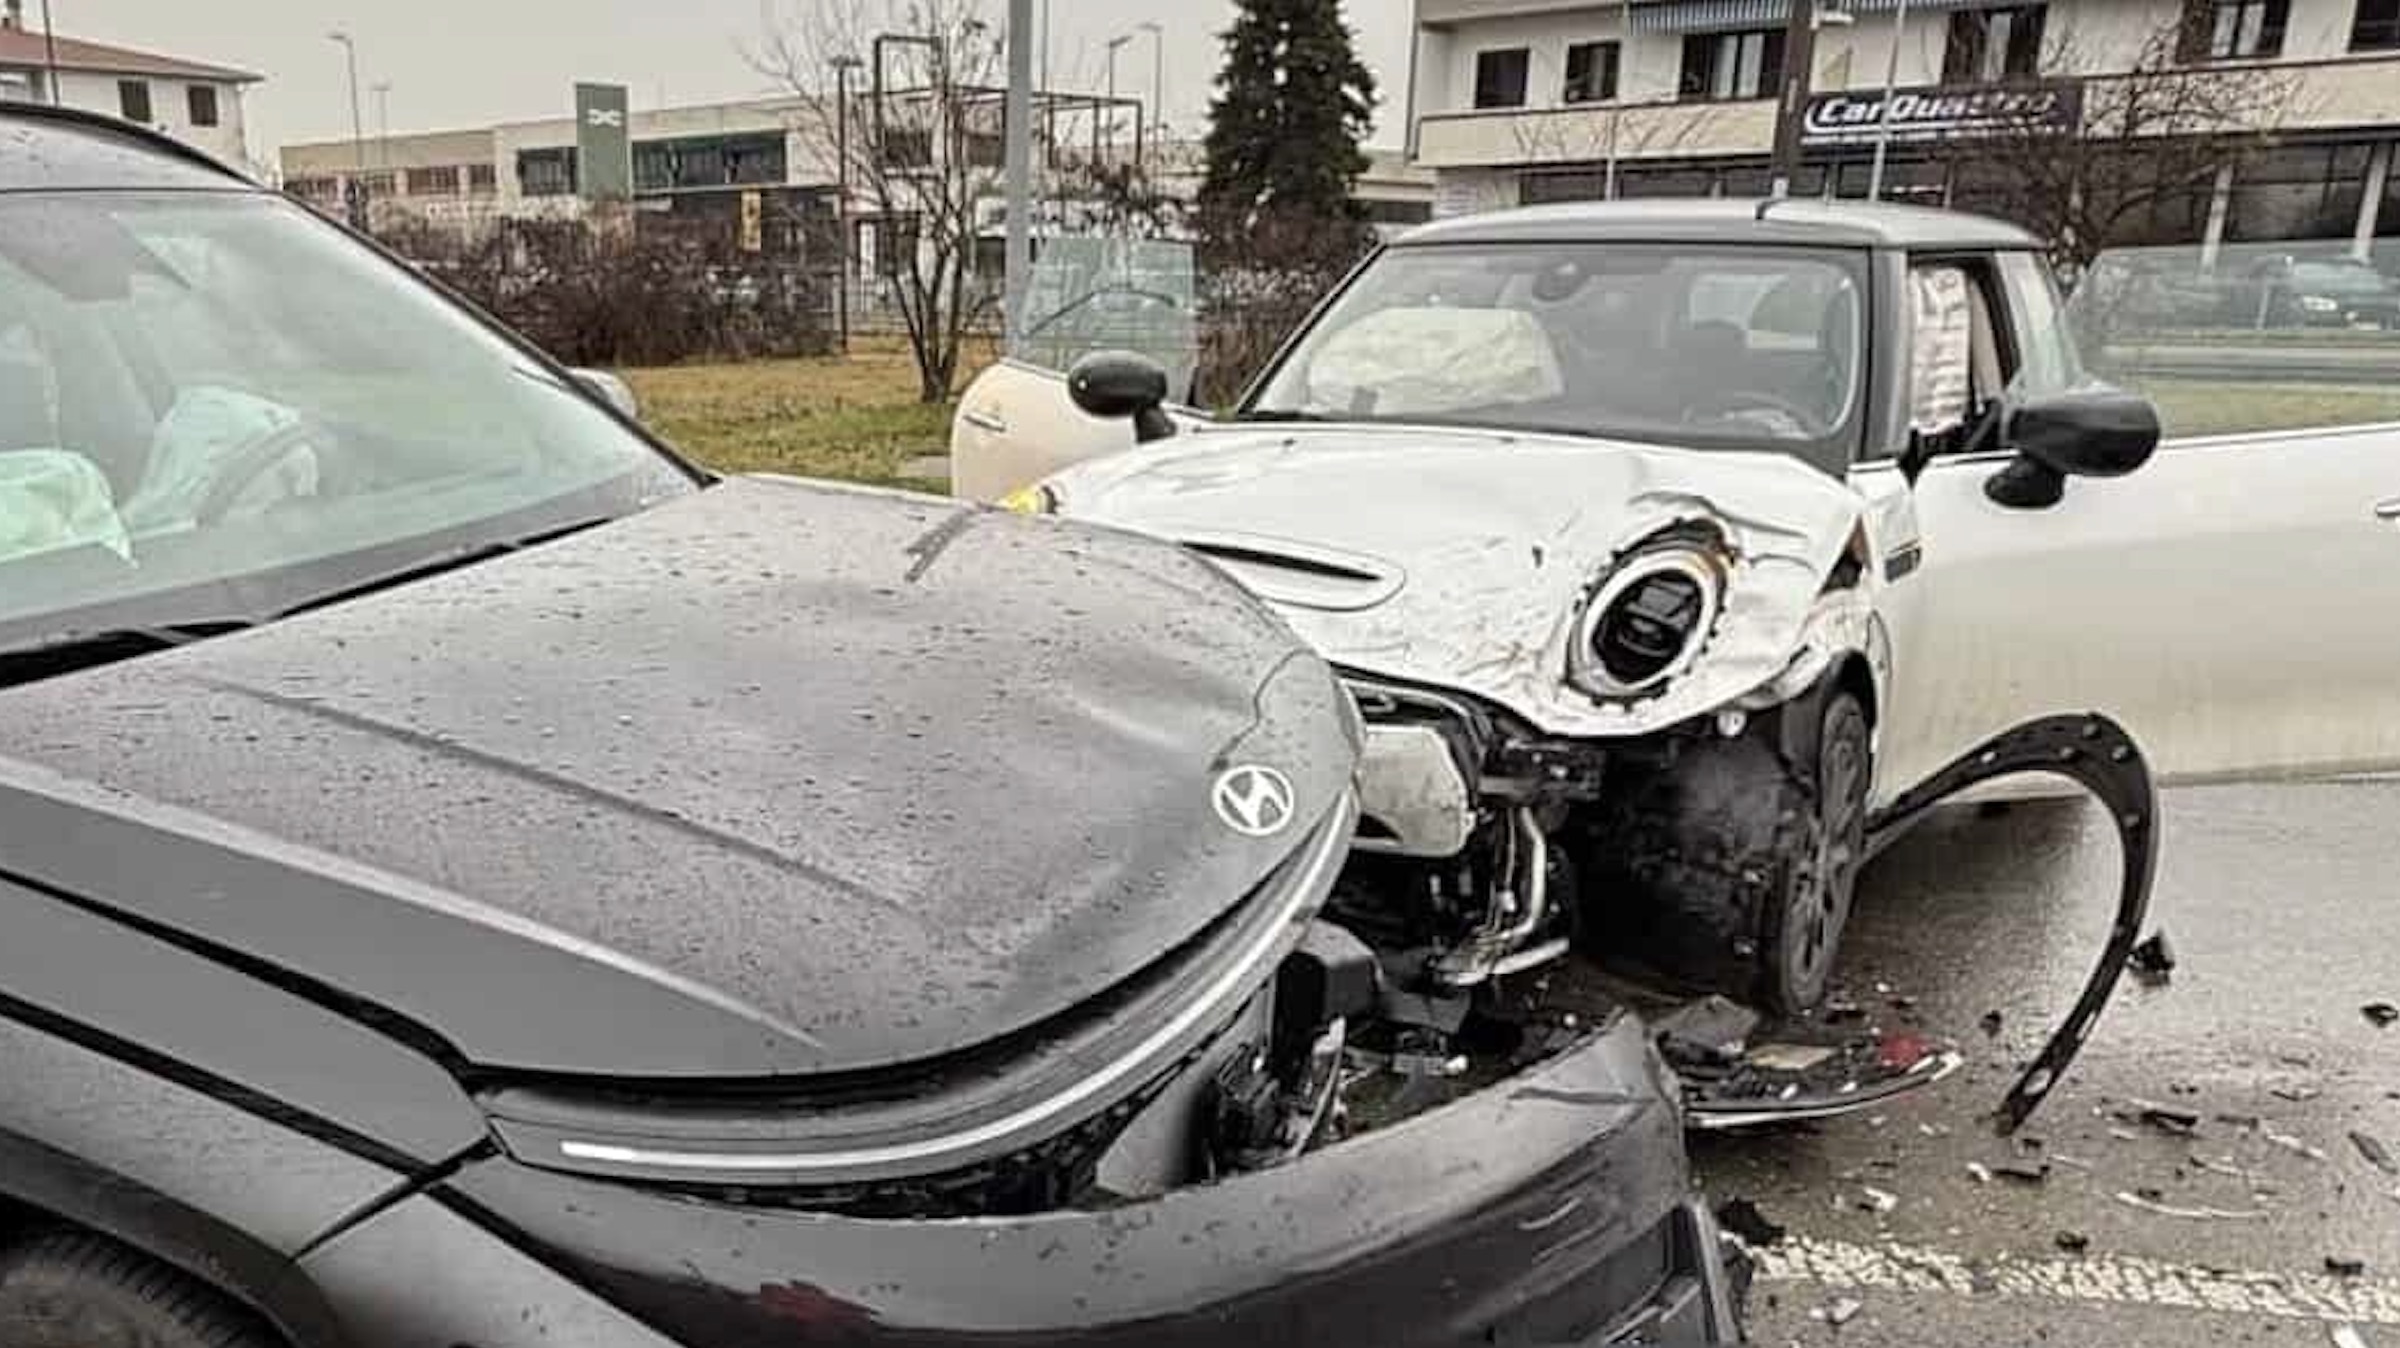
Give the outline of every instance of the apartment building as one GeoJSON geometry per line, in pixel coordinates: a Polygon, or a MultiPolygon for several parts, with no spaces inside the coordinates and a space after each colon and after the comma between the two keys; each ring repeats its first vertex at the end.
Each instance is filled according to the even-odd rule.
{"type": "MultiPolygon", "coordinates": [[[[1865,196],[1887,87],[1894,88],[1885,196],[1938,203],[1953,199],[1963,143],[1994,116],[2077,124],[2086,91],[2155,60],[2238,79],[2269,71],[2281,96],[2258,107],[2273,146],[2146,223],[2147,242],[2351,237],[2359,246],[2400,235],[2400,176],[2391,172],[2400,130],[2400,0],[1815,0],[1815,52],[1796,193],[1865,196]]],[[[1440,214],[1504,205],[1621,196],[1765,194],[1784,66],[1789,0],[1414,0],[1416,31],[1409,82],[1410,153],[1435,179],[1440,214]]]]}
{"type": "Polygon", "coordinates": [[[242,105],[244,91],[263,77],[244,70],[87,41],[35,29],[27,24],[22,0],[0,0],[0,100],[55,103],[118,117],[173,136],[231,164],[247,168],[250,164],[242,105]]]}

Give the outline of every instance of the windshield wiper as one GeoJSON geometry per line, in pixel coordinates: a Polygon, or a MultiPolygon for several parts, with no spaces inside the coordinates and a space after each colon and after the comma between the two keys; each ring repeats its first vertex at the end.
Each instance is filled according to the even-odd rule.
{"type": "Polygon", "coordinates": [[[588,517],[523,535],[473,544],[312,595],[270,614],[270,620],[297,615],[384,590],[428,578],[594,528],[620,518],[615,513],[588,517]]]}

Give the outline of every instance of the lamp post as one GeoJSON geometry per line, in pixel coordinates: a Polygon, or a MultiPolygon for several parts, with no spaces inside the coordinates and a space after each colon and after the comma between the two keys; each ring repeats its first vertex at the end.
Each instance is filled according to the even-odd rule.
{"type": "Polygon", "coordinates": [[[1887,154],[1891,131],[1893,103],[1896,93],[1901,45],[1909,12],[1909,0],[1898,0],[1887,68],[1887,75],[1877,119],[1877,130],[1868,197],[1870,202],[1880,200],[1885,177],[1887,154]]]}
{"type": "Polygon", "coordinates": [[[390,133],[389,100],[393,86],[389,81],[372,84],[371,91],[375,97],[378,110],[377,120],[378,134],[377,154],[378,167],[388,169],[390,165],[390,133]]]}
{"type": "Polygon", "coordinates": [[[364,132],[358,80],[355,42],[350,34],[342,30],[333,30],[327,38],[345,48],[351,117],[353,125],[354,166],[362,173],[365,167],[364,132]]]}
{"type": "MultiPolygon", "coordinates": [[[[1163,25],[1156,21],[1145,21],[1137,26],[1151,35],[1154,51],[1154,66],[1149,117],[1149,124],[1153,129],[1153,136],[1163,143],[1165,110],[1164,87],[1163,25]]],[[[1143,163],[1144,139],[1141,133],[1142,121],[1137,113],[1136,162],[1137,167],[1143,163]]]]}
{"type": "Polygon", "coordinates": [[[1116,70],[1118,53],[1131,41],[1131,35],[1119,35],[1108,40],[1106,44],[1107,56],[1106,106],[1107,126],[1106,141],[1110,158],[1114,160],[1116,147],[1115,134],[1115,119],[1118,111],[1116,70]]]}
{"type": "Polygon", "coordinates": [[[853,245],[849,216],[850,192],[850,156],[848,118],[850,100],[849,79],[852,71],[862,67],[863,62],[854,54],[842,54],[831,58],[836,84],[837,191],[836,208],[838,272],[836,292],[837,330],[840,351],[848,355],[850,334],[850,295],[853,245]]]}

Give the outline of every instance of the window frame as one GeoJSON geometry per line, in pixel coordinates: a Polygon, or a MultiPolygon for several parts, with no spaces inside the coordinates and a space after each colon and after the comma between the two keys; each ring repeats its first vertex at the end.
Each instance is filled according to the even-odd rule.
{"type": "Polygon", "coordinates": [[[1684,35],[1677,102],[1723,102],[1750,101],[1774,96],[1784,82],[1787,57],[1782,27],[1715,30],[1684,35]],[[1759,41],[1758,88],[1746,91],[1740,86],[1741,47],[1752,38],[1759,41]],[[1733,54],[1733,78],[1723,82],[1717,77],[1729,43],[1733,54]],[[1735,86],[1722,93],[1716,91],[1720,82],[1735,86]],[[1706,53],[1695,70],[1694,52],[1706,53]]]}
{"type": "Polygon", "coordinates": [[[145,79],[123,78],[116,82],[121,116],[128,121],[148,126],[154,122],[156,109],[149,82],[145,79]]]}
{"type": "Polygon", "coordinates": [[[1945,36],[1941,82],[1945,85],[1985,86],[2041,78],[2047,34],[2048,0],[2034,0],[2030,3],[1988,5],[1951,11],[1945,36]],[[2000,47],[1997,73],[1984,73],[1992,64],[1994,20],[2007,15],[2009,22],[2005,41],[2000,47]]]}
{"type": "Polygon", "coordinates": [[[2400,51],[2400,0],[2355,0],[2348,49],[2351,53],[2400,51]],[[2370,20],[2368,13],[2370,5],[2376,5],[2385,11],[2370,20]],[[2372,38],[2366,36],[2371,28],[2376,32],[2372,38]]]}
{"type": "Polygon", "coordinates": [[[1595,39],[1567,45],[1561,89],[1561,104],[1570,105],[1613,102],[1618,100],[1622,66],[1622,42],[1616,39],[1595,39]],[[1595,88],[1592,65],[1595,60],[1599,65],[1599,77],[1595,88]],[[1579,57],[1585,62],[1579,87],[1577,66],[1579,57]]]}
{"type": "Polygon", "coordinates": [[[215,84],[193,83],[186,86],[187,115],[191,125],[200,128],[216,128],[222,124],[222,100],[215,84]]]}
{"type": "Polygon", "coordinates": [[[1512,47],[1479,49],[1475,54],[1474,76],[1471,92],[1472,107],[1476,110],[1498,110],[1528,107],[1531,84],[1531,48],[1527,46],[1512,47]],[[1513,78],[1514,100],[1504,100],[1505,91],[1497,86],[1503,81],[1493,77],[1501,68],[1493,63],[1514,59],[1516,68],[1513,78]]]}

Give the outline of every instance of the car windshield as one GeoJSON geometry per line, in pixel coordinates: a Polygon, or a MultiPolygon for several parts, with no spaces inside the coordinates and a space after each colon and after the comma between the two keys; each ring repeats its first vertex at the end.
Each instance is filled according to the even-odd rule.
{"type": "Polygon", "coordinates": [[[692,487],[693,479],[570,382],[388,262],[286,200],[254,192],[0,194],[0,648],[18,648],[118,624],[255,619],[438,555],[615,514],[692,487]]]}
{"type": "Polygon", "coordinates": [[[1635,439],[1677,445],[1796,453],[1838,470],[1857,441],[1862,379],[1863,274],[1852,254],[1822,251],[1623,244],[1546,245],[1396,247],[1374,261],[1301,339],[1244,412],[1252,418],[1436,422],[1635,439]]]}

